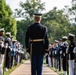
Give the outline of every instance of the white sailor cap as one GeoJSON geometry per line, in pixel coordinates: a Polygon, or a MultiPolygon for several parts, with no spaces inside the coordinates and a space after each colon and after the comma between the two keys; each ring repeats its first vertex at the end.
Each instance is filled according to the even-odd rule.
{"type": "Polygon", "coordinates": [[[69,33],[69,36],[74,37],[75,35],[71,33],[69,33]]]}
{"type": "Polygon", "coordinates": [[[54,41],[57,43],[60,41],[56,40],[54,41]]]}
{"type": "Polygon", "coordinates": [[[3,27],[2,29],[1,27],[0,32],[4,32],[5,31],[3,27]]]}
{"type": "Polygon", "coordinates": [[[7,32],[6,35],[11,35],[11,33],[9,32],[7,32]]]}
{"type": "Polygon", "coordinates": [[[48,45],[51,46],[51,44],[48,45]]]}
{"type": "Polygon", "coordinates": [[[18,41],[14,39],[11,41],[15,42],[18,41]]]}
{"type": "Polygon", "coordinates": [[[68,39],[68,37],[67,36],[63,36],[62,39],[68,39]]]}

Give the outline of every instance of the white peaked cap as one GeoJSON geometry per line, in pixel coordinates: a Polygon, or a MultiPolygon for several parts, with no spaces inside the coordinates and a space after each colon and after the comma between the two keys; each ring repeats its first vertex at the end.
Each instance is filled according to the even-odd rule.
{"type": "Polygon", "coordinates": [[[55,40],[55,42],[58,42],[58,40],[55,40]]]}
{"type": "Polygon", "coordinates": [[[8,32],[7,31],[6,35],[10,34],[9,35],[12,33],[8,32]]]}
{"type": "Polygon", "coordinates": [[[69,36],[74,37],[75,35],[71,33],[69,33],[69,36]]]}
{"type": "Polygon", "coordinates": [[[62,39],[68,39],[68,37],[67,36],[63,36],[62,39]]]}
{"type": "Polygon", "coordinates": [[[18,41],[14,39],[13,39],[14,42],[18,41]]]}
{"type": "Polygon", "coordinates": [[[1,28],[0,31],[4,31],[3,32],[5,31],[4,28],[1,28]]]}

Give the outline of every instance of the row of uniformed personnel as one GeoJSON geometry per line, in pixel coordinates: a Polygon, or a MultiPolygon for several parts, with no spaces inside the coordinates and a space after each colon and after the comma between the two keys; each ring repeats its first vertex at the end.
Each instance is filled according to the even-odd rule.
{"type": "Polygon", "coordinates": [[[18,65],[16,64],[21,62],[21,56],[23,55],[20,55],[24,52],[22,50],[22,46],[16,39],[15,41],[13,37],[12,37],[10,32],[7,32],[6,35],[5,39],[4,37],[4,32],[5,32],[4,28],[1,28],[0,31],[0,75],[3,75],[4,71],[4,70],[9,71],[7,70],[13,67],[11,66],[18,65]],[[2,65],[4,64],[4,66],[2,69],[2,65]],[[3,64],[3,62],[4,62],[4,63],[3,64]]]}
{"type": "Polygon", "coordinates": [[[60,72],[63,68],[64,74],[64,75],[68,75],[66,74],[72,75],[76,75],[76,71],[75,70],[76,66],[74,66],[76,63],[76,59],[75,54],[76,56],[76,48],[74,40],[74,36],[76,35],[69,33],[69,34],[68,38],[67,36],[63,36],[62,39],[61,41],[61,39],[55,40],[55,42],[49,45],[49,55],[47,55],[47,63],[50,65],[48,66],[55,67],[57,70],[58,68],[60,72]],[[69,43],[67,41],[68,39],[69,43]]]}
{"type": "MultiPolygon", "coordinates": [[[[48,32],[47,27],[46,27],[43,25],[41,23],[42,17],[41,19],[42,14],[40,13],[35,13],[34,16],[34,23],[29,26],[28,27],[26,31],[26,35],[25,40],[26,50],[31,56],[31,75],[42,75],[42,67],[44,54],[48,53],[49,50],[48,49],[49,42],[48,37],[48,32]]],[[[55,42],[52,46],[50,54],[51,58],[53,58],[51,62],[52,64],[52,66],[56,66],[56,69],[58,65],[60,71],[61,65],[60,67],[61,61],[61,56],[62,58],[62,67],[64,71],[64,75],[67,75],[67,63],[69,58],[69,65],[68,63],[69,69],[69,75],[74,75],[74,68],[73,66],[75,65],[72,65],[74,58],[74,52],[73,50],[75,46],[75,44],[73,40],[73,39],[75,35],[74,35],[70,33],[69,36],[69,38],[68,38],[70,42],[69,45],[66,40],[67,40],[67,38],[65,35],[62,39],[62,42],[58,43],[60,42],[55,41],[55,42]],[[68,59],[66,58],[68,57],[68,59]],[[68,53],[68,56],[67,55],[68,53]]]]}

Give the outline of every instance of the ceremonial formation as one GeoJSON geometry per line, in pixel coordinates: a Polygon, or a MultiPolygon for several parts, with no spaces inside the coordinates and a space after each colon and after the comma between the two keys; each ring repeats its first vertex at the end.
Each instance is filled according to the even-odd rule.
{"type": "Polygon", "coordinates": [[[63,75],[76,75],[76,65],[75,67],[76,63],[76,56],[75,58],[76,54],[76,48],[74,40],[75,35],[71,33],[70,33],[66,36],[62,36],[62,38],[60,38],[56,39],[53,43],[49,43],[48,39],[48,35],[47,31],[48,32],[47,28],[43,26],[40,22],[41,22],[41,15],[43,15],[39,13],[35,13],[34,16],[34,24],[33,24],[29,26],[28,27],[26,33],[25,41],[26,47],[27,54],[28,53],[30,54],[31,66],[31,75],[42,75],[42,71],[43,57],[46,57],[46,65],[47,63],[49,67],[52,67],[58,69],[59,71],[63,71],[63,75]]]}
{"type": "Polygon", "coordinates": [[[3,75],[5,70],[6,71],[7,71],[14,66],[15,66],[19,63],[21,63],[22,59],[22,57],[23,53],[24,53],[22,44],[19,43],[21,42],[19,42],[13,38],[13,35],[12,37],[10,32],[6,32],[6,34],[4,28],[0,28],[0,75],[3,75]],[[4,38],[4,34],[5,32],[5,36],[4,38]]]}
{"type": "Polygon", "coordinates": [[[75,35],[71,33],[70,32],[67,36],[63,36],[60,40],[60,38],[54,41],[53,43],[49,44],[49,52],[46,56],[46,62],[50,68],[51,67],[58,69],[59,71],[63,71],[63,75],[76,75],[76,48],[74,40],[75,35]]]}
{"type": "MultiPolygon", "coordinates": [[[[53,42],[49,43],[48,34],[48,30],[46,26],[41,24],[42,16],[42,14],[40,13],[35,13],[34,16],[34,23],[28,26],[26,31],[25,40],[26,53],[25,55],[26,57],[27,55],[26,60],[29,54],[30,55],[31,69],[31,75],[42,75],[43,65],[44,58],[46,59],[46,63],[49,67],[57,69],[59,71],[63,71],[63,75],[76,75],[76,47],[74,39],[75,35],[71,33],[67,33],[69,34],[65,36],[62,36],[62,38],[55,39],[53,42]]],[[[4,75],[4,71],[7,71],[18,64],[21,63],[23,56],[24,53],[23,46],[19,41],[15,40],[13,36],[12,36],[10,32],[7,32],[3,29],[5,28],[0,28],[0,75],[4,75]]]]}

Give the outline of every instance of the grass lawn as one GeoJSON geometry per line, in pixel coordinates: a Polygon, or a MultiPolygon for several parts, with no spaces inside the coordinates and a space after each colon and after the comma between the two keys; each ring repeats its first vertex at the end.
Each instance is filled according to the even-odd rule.
{"type": "Polygon", "coordinates": [[[58,73],[58,75],[63,75],[63,71],[58,71],[60,70],[53,68],[49,68],[52,69],[54,71],[58,73]]]}
{"type": "Polygon", "coordinates": [[[60,71],[54,67],[49,67],[47,63],[46,65],[46,59],[45,57],[43,63],[48,67],[57,73],[59,74],[57,75],[63,75],[63,71],[60,71]]]}
{"type": "Polygon", "coordinates": [[[6,72],[5,70],[4,75],[8,75],[12,72],[18,67],[26,61],[24,60],[22,60],[22,62],[16,66],[12,67],[12,69],[10,69],[6,72]]]}
{"type": "Polygon", "coordinates": [[[46,61],[44,59],[44,64],[51,69],[57,73],[59,74],[57,75],[63,75],[63,71],[60,71],[54,67],[49,67],[47,63],[46,65],[46,61]]]}

